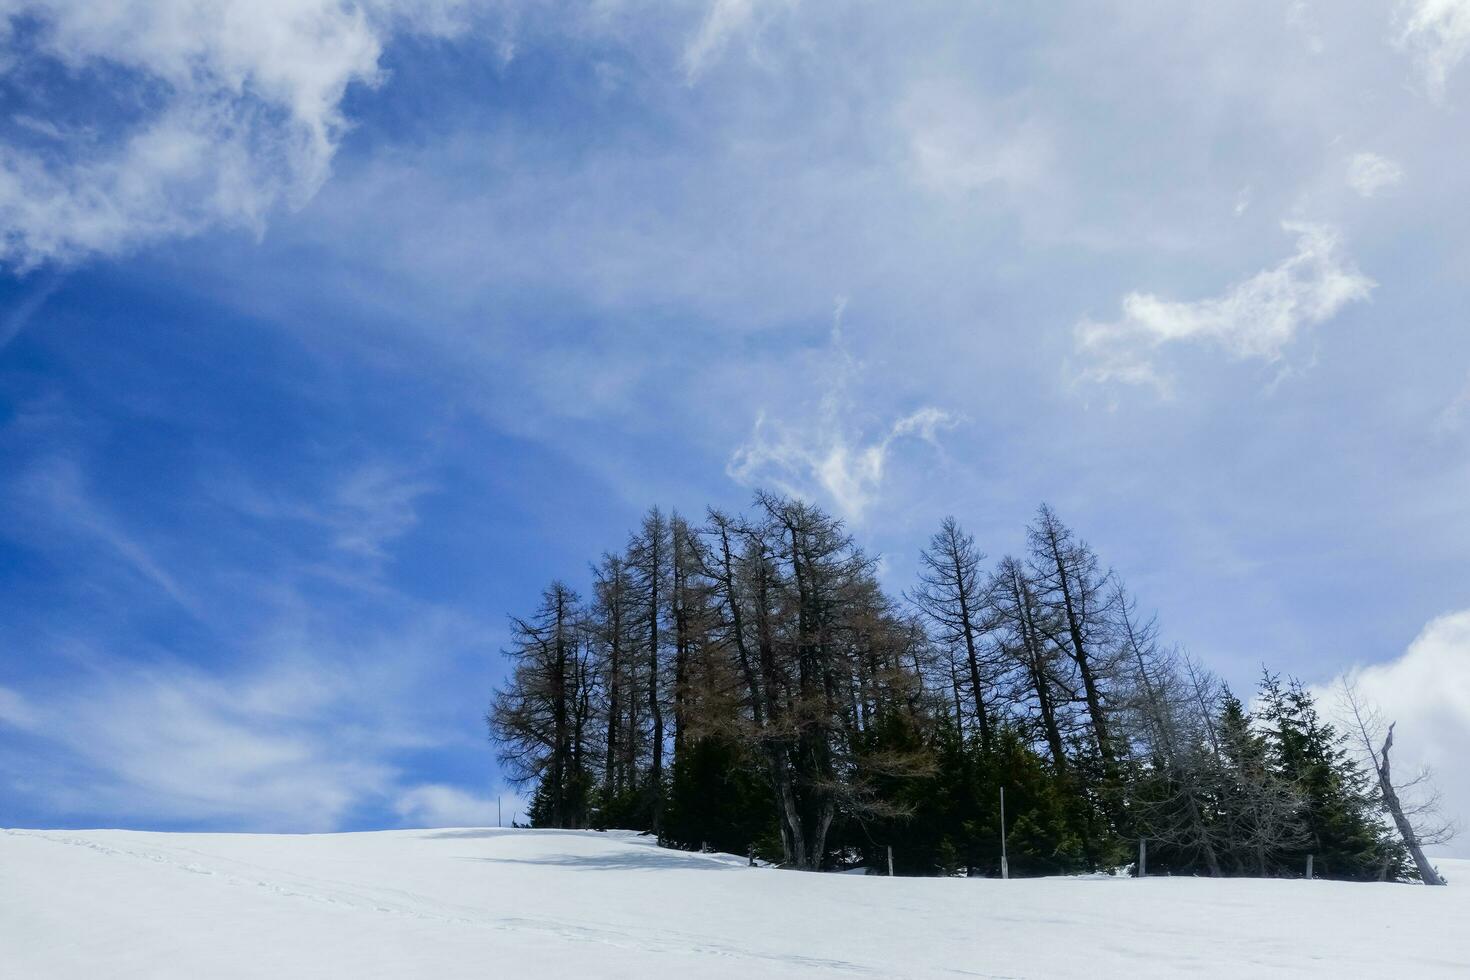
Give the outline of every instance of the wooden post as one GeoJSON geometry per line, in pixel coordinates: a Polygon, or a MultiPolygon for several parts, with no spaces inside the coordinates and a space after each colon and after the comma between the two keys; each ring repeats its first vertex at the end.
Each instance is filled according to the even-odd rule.
{"type": "Polygon", "coordinates": [[[1003,880],[1008,880],[1008,866],[1006,836],[1005,821],[1004,792],[1003,785],[1000,789],[1000,823],[1002,848],[1001,863],[1001,872],[1003,880]]]}
{"type": "Polygon", "coordinates": [[[1139,837],[1138,870],[1137,874],[1139,878],[1145,877],[1147,873],[1147,857],[1146,838],[1139,837]]]}
{"type": "Polygon", "coordinates": [[[497,829],[502,827],[502,800],[497,796],[497,829]]]}
{"type": "Polygon", "coordinates": [[[754,848],[753,844],[748,845],[748,859],[750,867],[756,867],[754,848]]]}
{"type": "Polygon", "coordinates": [[[1308,880],[1312,880],[1314,876],[1314,854],[1308,854],[1306,860],[1305,878],[1308,880]]]}
{"type": "Polygon", "coordinates": [[[894,876],[893,857],[893,850],[891,845],[887,845],[887,852],[888,876],[894,876]]]}

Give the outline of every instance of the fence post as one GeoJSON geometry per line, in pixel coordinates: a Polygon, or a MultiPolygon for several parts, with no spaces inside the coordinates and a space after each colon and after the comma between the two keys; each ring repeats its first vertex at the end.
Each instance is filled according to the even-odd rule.
{"type": "Polygon", "coordinates": [[[894,876],[893,857],[893,850],[891,845],[887,845],[887,856],[888,876],[894,876]]]}
{"type": "Polygon", "coordinates": [[[756,866],[754,847],[753,843],[748,846],[748,860],[750,868],[756,866]]]}
{"type": "Polygon", "coordinates": [[[1141,878],[1145,877],[1147,873],[1147,857],[1146,838],[1139,837],[1138,868],[1137,876],[1141,878]]]}
{"type": "Polygon", "coordinates": [[[1001,861],[1001,873],[1003,881],[1008,879],[1008,865],[1005,820],[1004,791],[1004,786],[1000,786],[1000,823],[1002,850],[1001,861]]]}
{"type": "Polygon", "coordinates": [[[1314,854],[1308,854],[1306,860],[1305,878],[1308,880],[1312,880],[1314,876],[1314,854]]]}

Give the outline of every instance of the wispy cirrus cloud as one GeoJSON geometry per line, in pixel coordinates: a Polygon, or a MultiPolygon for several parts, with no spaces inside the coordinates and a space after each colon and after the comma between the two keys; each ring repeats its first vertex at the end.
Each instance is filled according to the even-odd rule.
{"type": "Polygon", "coordinates": [[[26,699],[18,692],[5,687],[0,687],[0,724],[6,724],[19,729],[29,730],[37,724],[36,715],[26,699]]]}
{"type": "MultiPolygon", "coordinates": [[[[457,613],[380,587],[372,591],[311,591],[280,569],[233,577],[233,602],[245,612],[237,636],[221,626],[170,637],[140,638],[123,623],[79,617],[9,641],[37,663],[68,664],[64,683],[44,675],[0,687],[0,784],[17,799],[68,819],[164,822],[240,830],[311,832],[341,829],[367,813],[397,810],[407,823],[469,816],[468,797],[410,795],[423,778],[404,758],[469,738],[443,717],[443,671],[484,642],[484,625],[457,613]],[[438,699],[441,708],[426,712],[417,707],[438,699]],[[407,810],[396,804],[406,798],[421,801],[407,810]]],[[[208,597],[211,611],[227,602],[216,585],[208,597]]],[[[466,722],[476,716],[462,705],[450,713],[466,722]]]]}
{"type": "Polygon", "coordinates": [[[432,490],[432,484],[392,466],[378,462],[361,465],[354,470],[336,487],[333,504],[324,519],[335,528],[334,543],[337,548],[366,559],[381,561],[386,557],[389,544],[413,528],[419,522],[415,503],[418,498],[432,490]]]}
{"type": "Polygon", "coordinates": [[[1451,399],[1441,410],[1435,418],[1433,428],[1437,435],[1443,436],[1462,431],[1470,419],[1470,374],[1467,374],[1463,384],[1451,399]]]}
{"type": "MultiPolygon", "coordinates": [[[[15,605],[0,630],[34,672],[9,670],[0,681],[0,793],[69,820],[121,820],[241,829],[315,831],[339,829],[366,812],[392,812],[393,802],[423,778],[403,765],[403,755],[468,737],[436,712],[419,713],[447,672],[484,644],[485,625],[442,605],[412,598],[388,579],[395,547],[418,523],[416,499],[431,488],[417,470],[379,457],[347,465],[327,477],[322,494],[296,486],[273,495],[233,485],[229,471],[211,474],[201,482],[212,489],[209,532],[185,536],[113,498],[82,447],[47,448],[16,475],[0,483],[0,498],[16,517],[4,543],[81,570],[76,604],[31,610],[15,605]]],[[[67,428],[33,421],[26,439],[65,440],[67,428]]],[[[452,712],[460,719],[477,719],[463,704],[452,712]]],[[[16,424],[3,434],[16,449],[16,424]]],[[[462,696],[473,705],[480,692],[466,689],[462,696]]]]}
{"type": "Polygon", "coordinates": [[[342,738],[348,729],[329,730],[322,716],[342,703],[343,688],[323,684],[323,675],[275,672],[222,676],[174,664],[165,670],[128,666],[86,679],[69,690],[26,697],[21,714],[11,710],[2,719],[40,744],[29,773],[0,757],[0,770],[61,810],[89,814],[108,809],[121,814],[262,829],[327,830],[338,828],[354,806],[390,787],[394,772],[375,754],[342,738]]]}
{"type": "Polygon", "coordinates": [[[1346,181],[1349,187],[1364,198],[1374,197],[1381,190],[1399,184],[1403,179],[1403,170],[1396,162],[1371,152],[1360,152],[1352,156],[1348,162],[1346,174],[1346,181]]]}
{"type": "Polygon", "coordinates": [[[13,80],[30,102],[10,117],[17,138],[0,140],[0,261],[23,269],[45,262],[124,250],[166,236],[194,233],[217,222],[260,230],[269,211],[280,204],[301,205],[326,179],[335,150],[349,124],[341,105],[350,85],[379,85],[381,50],[395,31],[451,32],[458,27],[451,2],[300,0],[201,2],[197,0],[109,0],[81,5],[60,0],[13,0],[0,6],[0,32],[10,51],[0,63],[0,82],[13,80]],[[35,85],[37,77],[54,77],[55,84],[35,85]],[[65,101],[49,94],[52,88],[68,92],[65,101]]]}
{"type": "Polygon", "coordinates": [[[894,421],[874,436],[857,430],[834,412],[825,412],[813,423],[791,425],[758,416],[750,439],[733,453],[726,470],[731,477],[746,486],[770,486],[801,498],[824,494],[844,517],[859,522],[877,500],[887,475],[894,445],[905,439],[918,439],[937,447],[939,433],[957,424],[955,416],[941,409],[928,405],[894,421]]]}
{"type": "Polygon", "coordinates": [[[1054,134],[1047,123],[1026,113],[1024,106],[980,102],[964,92],[932,82],[915,86],[895,113],[900,131],[907,136],[912,172],[919,185],[930,191],[964,196],[989,189],[1034,193],[1056,179],[1054,134]]]}
{"type": "Polygon", "coordinates": [[[74,455],[57,453],[39,461],[19,477],[14,486],[15,498],[11,504],[28,515],[33,526],[43,529],[50,540],[71,539],[84,549],[100,545],[100,555],[117,563],[192,614],[199,614],[198,601],[184,583],[155,552],[153,548],[110,512],[89,487],[84,467],[74,455]]]}
{"type": "Polygon", "coordinates": [[[814,412],[798,421],[772,420],[763,412],[758,414],[750,437],[732,453],[726,469],[728,476],[747,486],[770,486],[797,497],[826,497],[845,518],[858,523],[877,500],[889,473],[891,457],[896,446],[906,440],[918,440],[937,448],[939,434],[959,423],[956,415],[928,404],[877,427],[877,432],[863,427],[850,387],[862,373],[862,366],[849,353],[842,337],[842,319],[847,301],[838,300],[827,356],[831,364],[822,397],[814,412]]]}
{"type": "Polygon", "coordinates": [[[1282,229],[1297,236],[1296,252],[1289,258],[1234,285],[1220,295],[1193,301],[1170,300],[1152,293],[1130,292],[1123,298],[1120,318],[1110,321],[1081,320],[1074,331],[1076,349],[1089,363],[1082,376],[1091,381],[1151,384],[1167,394],[1171,383],[1156,361],[1161,350],[1171,345],[1200,344],[1215,347],[1234,359],[1278,360],[1302,330],[1329,320],[1349,304],[1367,299],[1375,285],[1343,254],[1340,234],[1327,225],[1285,222],[1282,229]]]}
{"type": "Polygon", "coordinates": [[[684,48],[682,59],[686,80],[691,82],[695,81],[731,41],[733,37],[748,26],[759,4],[759,0],[712,0],[699,28],[684,48]]]}
{"type": "Polygon", "coordinates": [[[1470,0],[1411,0],[1401,5],[1398,43],[1412,51],[1419,65],[1425,85],[1431,97],[1438,100],[1444,98],[1450,75],[1470,51],[1470,0]]]}

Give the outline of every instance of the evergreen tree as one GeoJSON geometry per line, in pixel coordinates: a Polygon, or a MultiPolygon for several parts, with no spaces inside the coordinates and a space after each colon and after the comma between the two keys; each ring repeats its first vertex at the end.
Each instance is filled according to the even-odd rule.
{"type": "MultiPolygon", "coordinates": [[[[655,831],[667,846],[745,851],[806,870],[863,865],[904,874],[999,874],[1002,849],[1000,791],[1006,796],[1005,848],[1016,876],[1119,867],[1131,858],[1135,837],[1146,837],[1155,871],[1217,875],[1300,875],[1310,854],[1320,876],[1362,880],[1410,876],[1403,840],[1419,840],[1414,828],[1391,832],[1383,813],[1405,810],[1379,794],[1389,781],[1385,742],[1371,780],[1300,684],[1264,675],[1258,718],[1198,664],[1160,643],[1156,621],[1142,618],[1119,580],[1044,506],[1029,529],[1027,561],[1004,558],[982,575],[982,557],[954,520],[947,519],[922,553],[920,581],[907,606],[884,594],[868,557],[837,520],[809,503],[761,493],[749,518],[710,512],[702,528],[651,508],[621,554],[605,555],[595,566],[590,604],[561,582],[551,583],[531,617],[511,619],[510,675],[493,700],[487,721],[508,776],[533,788],[529,812],[533,826],[630,828],[655,831]]],[[[1358,735],[1375,751],[1360,711],[1358,735]]]]}
{"type": "Polygon", "coordinates": [[[1368,880],[1403,877],[1406,869],[1402,844],[1390,837],[1378,815],[1381,810],[1367,775],[1346,749],[1344,737],[1320,718],[1311,694],[1294,678],[1284,689],[1278,676],[1265,672],[1261,683],[1262,723],[1272,762],[1279,776],[1296,790],[1301,800],[1299,816],[1303,839],[1297,847],[1282,854],[1278,869],[1288,874],[1305,865],[1306,855],[1312,854],[1317,875],[1348,880],[1368,880]]]}

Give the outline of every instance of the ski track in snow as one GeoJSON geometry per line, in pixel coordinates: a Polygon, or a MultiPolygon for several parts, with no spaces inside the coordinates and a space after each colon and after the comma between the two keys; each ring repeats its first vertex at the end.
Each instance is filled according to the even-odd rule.
{"type": "Polygon", "coordinates": [[[478,950],[482,963],[550,963],[576,975],[723,976],[803,975],[1020,977],[1061,975],[1087,963],[1092,976],[1157,975],[1246,971],[1250,975],[1406,975],[1470,975],[1466,939],[1423,935],[1425,905],[1463,926],[1470,909],[1458,889],[1316,883],[1315,894],[1282,882],[1200,882],[1183,879],[1137,883],[1081,878],[1024,883],[857,880],[858,887],[838,884],[840,877],[748,870],[740,857],[664,851],[631,834],[469,830],[291,837],[8,830],[0,838],[0,976],[205,976],[211,969],[178,956],[179,935],[167,923],[173,905],[192,918],[240,918],[239,937],[256,943],[277,937],[286,972],[252,972],[249,954],[228,956],[201,940],[202,955],[223,956],[232,976],[292,975],[292,946],[316,957],[315,971],[301,962],[301,975],[331,975],[335,955],[360,957],[359,976],[459,975],[466,966],[449,948],[478,950]],[[95,924],[117,906],[97,896],[138,890],[160,907],[118,910],[163,925],[169,948],[150,969],[147,944],[157,939],[129,926],[139,945],[125,952],[138,969],[114,971],[48,928],[81,916],[95,924]],[[1220,958],[1221,918],[1248,923],[1298,915],[1302,926],[1265,937],[1244,935],[1229,962],[1220,958]],[[1341,889],[1352,889],[1375,906],[1360,924],[1332,921],[1309,901],[1319,895],[1340,905],[1341,889]],[[1335,949],[1332,934],[1361,941],[1363,928],[1378,929],[1395,970],[1367,963],[1357,945],[1335,949]],[[1158,915],[1134,899],[1180,885],[1175,918],[1138,928],[1138,915],[1158,915]],[[951,920],[978,914],[989,941],[982,942],[951,920]],[[373,947],[405,938],[398,960],[372,955],[373,947]],[[1057,908],[1014,886],[1050,886],[1057,908]],[[16,915],[38,919],[38,930],[8,932],[16,915]],[[314,938],[312,923],[323,913],[333,918],[318,923],[335,938],[314,938]],[[978,910],[966,884],[989,889],[978,910]],[[1379,909],[1404,906],[1400,918],[1384,920],[1379,909]],[[431,930],[399,938],[399,925],[431,930]],[[770,920],[795,931],[767,935],[770,920]],[[873,941],[891,935],[911,950],[873,941]],[[253,936],[250,923],[267,920],[272,924],[253,936]],[[1027,900],[1012,904],[995,885],[1027,900]],[[358,875],[356,880],[327,872],[341,868],[358,875]],[[21,950],[11,970],[7,950],[21,950]],[[345,927],[346,949],[334,947],[345,927]],[[515,895],[492,890],[502,881],[515,895]],[[69,916],[67,903],[88,911],[69,916]],[[1262,907],[1274,896],[1282,908],[1262,907]]]}
{"type": "MultiPolygon", "coordinates": [[[[684,952],[754,960],[773,960],[782,963],[862,975],[882,975],[873,969],[845,961],[812,957],[763,954],[709,941],[704,938],[663,930],[639,940],[614,930],[548,918],[482,916],[469,906],[455,907],[421,894],[397,888],[376,890],[367,893],[345,882],[294,875],[242,861],[226,861],[191,848],[157,846],[145,849],[128,849],[108,846],[84,837],[23,830],[4,830],[8,834],[86,848],[97,853],[163,865],[180,872],[210,876],[229,885],[260,888],[280,897],[458,926],[480,927],[521,933],[534,932],[569,941],[592,943],[654,953],[684,952]],[[169,856],[173,853],[192,854],[218,864],[229,864],[245,870],[224,870],[192,860],[184,861],[169,856]],[[272,875],[276,880],[256,876],[272,875]]],[[[997,978],[1002,975],[956,971],[963,975],[997,978]]]]}

